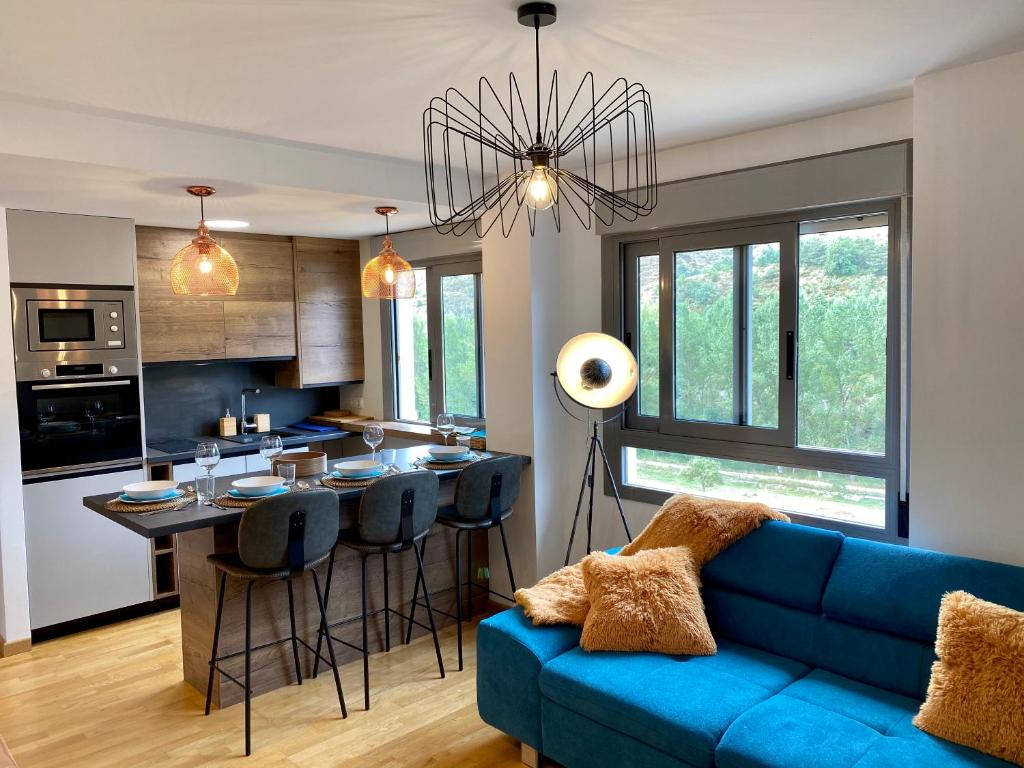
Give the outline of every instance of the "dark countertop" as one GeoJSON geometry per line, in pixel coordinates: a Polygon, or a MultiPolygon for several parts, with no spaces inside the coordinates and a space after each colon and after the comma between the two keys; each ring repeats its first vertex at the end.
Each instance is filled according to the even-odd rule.
{"type": "MultiPolygon", "coordinates": [[[[120,494],[119,490],[114,492],[84,497],[83,502],[84,506],[147,538],[151,538],[226,524],[237,523],[241,518],[243,508],[222,509],[212,506],[199,506],[194,503],[182,509],[147,515],[113,512],[106,509],[105,503],[120,494]]],[[[427,455],[427,445],[396,449],[395,463],[402,469],[410,469],[413,461],[427,455]]],[[[265,471],[216,478],[216,493],[219,494],[229,489],[233,481],[241,477],[267,474],[265,471]]],[[[365,488],[337,489],[341,502],[358,500],[365,488]]],[[[461,473],[460,468],[434,471],[442,483],[453,480],[461,473]]],[[[352,504],[343,505],[343,515],[353,516],[352,504]]],[[[370,454],[346,457],[345,460],[369,459],[370,454]]],[[[478,452],[485,457],[507,455],[494,452],[478,452]]],[[[343,519],[343,527],[352,526],[354,519],[343,519]]],[[[530,463],[530,457],[521,456],[525,465],[530,463]]]]}
{"type": "MultiPolygon", "coordinates": [[[[272,427],[271,432],[281,435],[283,444],[285,448],[319,442],[342,439],[356,434],[340,428],[329,432],[313,432],[285,427],[272,427]]],[[[252,455],[259,452],[259,441],[248,444],[240,443],[216,436],[186,436],[178,439],[217,443],[222,456],[252,455]]],[[[176,463],[194,460],[194,449],[172,453],[159,450],[147,445],[145,449],[146,459],[149,463],[166,462],[176,463]]]]}

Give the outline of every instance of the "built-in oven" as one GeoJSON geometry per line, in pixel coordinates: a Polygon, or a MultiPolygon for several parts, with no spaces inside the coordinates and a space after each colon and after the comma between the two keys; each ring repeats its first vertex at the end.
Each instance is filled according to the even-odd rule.
{"type": "Polygon", "coordinates": [[[58,475],[86,470],[125,467],[142,461],[142,438],[139,381],[138,376],[127,376],[57,381],[31,381],[17,383],[22,470],[25,478],[58,475]]]}
{"type": "Polygon", "coordinates": [[[134,291],[129,288],[101,288],[64,286],[13,285],[12,294],[15,367],[23,476],[27,479],[53,476],[95,469],[109,470],[141,463],[143,449],[138,352],[135,325],[134,291]]]}

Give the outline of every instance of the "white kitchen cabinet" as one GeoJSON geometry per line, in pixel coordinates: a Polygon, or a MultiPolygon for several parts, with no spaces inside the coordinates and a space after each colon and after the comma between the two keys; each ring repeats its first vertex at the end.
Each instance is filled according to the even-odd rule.
{"type": "MultiPolygon", "coordinates": [[[[245,456],[246,467],[245,471],[250,472],[265,471],[270,472],[272,464],[259,453],[245,456]]],[[[286,454],[291,453],[304,452],[308,450],[308,446],[300,446],[296,447],[290,447],[282,452],[286,454]]]]}
{"type": "MultiPolygon", "coordinates": [[[[216,476],[224,476],[242,474],[246,473],[246,457],[242,456],[223,457],[212,472],[216,476]]],[[[174,465],[172,477],[176,482],[194,482],[199,470],[198,466],[193,462],[174,465]]]]}
{"type": "Polygon", "coordinates": [[[82,497],[108,492],[129,483],[145,480],[142,468],[134,470],[28,484],[23,486],[26,532],[31,628],[36,629],[149,601],[152,595],[151,549],[149,540],[83,506],[82,497]]]}

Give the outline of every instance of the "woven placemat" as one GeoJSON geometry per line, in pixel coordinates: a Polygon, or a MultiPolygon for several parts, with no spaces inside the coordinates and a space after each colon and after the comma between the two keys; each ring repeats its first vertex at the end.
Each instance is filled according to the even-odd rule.
{"type": "Polygon", "coordinates": [[[186,491],[183,496],[172,499],[157,501],[150,503],[125,503],[116,498],[110,500],[103,505],[107,510],[122,513],[141,513],[182,509],[196,501],[196,492],[186,491]]]}
{"type": "Polygon", "coordinates": [[[332,475],[326,475],[319,480],[320,484],[326,487],[334,489],[342,489],[366,487],[380,479],[402,473],[397,467],[392,466],[379,476],[362,479],[346,479],[333,477],[332,475]]]}
{"type": "Polygon", "coordinates": [[[435,470],[448,470],[463,469],[483,459],[480,455],[473,453],[471,458],[457,462],[442,462],[432,461],[426,458],[417,459],[412,463],[416,466],[422,469],[435,470]]]}

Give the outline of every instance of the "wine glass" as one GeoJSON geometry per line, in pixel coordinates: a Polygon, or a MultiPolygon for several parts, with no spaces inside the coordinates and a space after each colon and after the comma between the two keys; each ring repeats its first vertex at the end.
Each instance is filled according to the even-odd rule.
{"type": "Polygon", "coordinates": [[[195,451],[195,463],[202,468],[207,475],[211,475],[213,470],[220,460],[220,453],[218,445],[212,442],[201,442],[197,444],[195,451]]]}
{"type": "Polygon", "coordinates": [[[375,460],[375,456],[376,448],[384,441],[384,432],[383,428],[380,424],[372,423],[365,426],[363,432],[363,440],[371,449],[371,460],[375,460]]]}
{"type": "Polygon", "coordinates": [[[55,405],[52,402],[39,408],[38,417],[39,423],[46,424],[55,420],[57,413],[55,405]]]}
{"type": "Polygon", "coordinates": [[[260,453],[263,457],[272,464],[274,459],[283,452],[283,444],[280,436],[274,435],[268,435],[262,438],[260,445],[260,453]]]}
{"type": "Polygon", "coordinates": [[[436,423],[436,429],[444,438],[446,447],[448,444],[448,438],[455,428],[454,416],[450,413],[442,413],[438,415],[436,423]]]}

